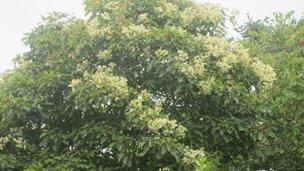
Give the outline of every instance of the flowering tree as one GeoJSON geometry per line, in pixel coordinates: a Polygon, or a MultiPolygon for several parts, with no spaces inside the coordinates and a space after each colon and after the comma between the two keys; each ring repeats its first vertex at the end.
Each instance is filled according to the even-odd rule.
{"type": "Polygon", "coordinates": [[[186,0],[85,0],[85,7],[88,17],[87,21],[56,13],[44,18],[44,22],[27,35],[24,40],[31,50],[16,59],[18,66],[3,78],[0,91],[0,162],[0,169],[19,169],[38,170],[44,168],[63,170],[107,170],[207,170],[212,168],[209,155],[217,154],[222,167],[233,164],[237,168],[248,164],[247,158],[251,156],[259,139],[259,133],[256,128],[263,114],[256,111],[255,104],[260,97],[260,93],[271,88],[276,76],[271,67],[254,58],[250,58],[245,48],[237,42],[230,42],[224,38],[224,23],[228,17],[227,10],[210,4],[199,4],[186,0]],[[253,86],[257,91],[251,91],[253,86]]]}

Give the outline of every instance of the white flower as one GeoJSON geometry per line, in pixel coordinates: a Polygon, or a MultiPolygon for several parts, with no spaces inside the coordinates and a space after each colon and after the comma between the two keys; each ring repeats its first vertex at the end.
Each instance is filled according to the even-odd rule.
{"type": "Polygon", "coordinates": [[[180,61],[186,61],[189,57],[187,53],[182,50],[178,50],[178,56],[177,54],[176,59],[178,59],[180,61]]]}
{"type": "Polygon", "coordinates": [[[79,79],[72,79],[69,85],[69,87],[70,87],[74,90],[82,81],[79,79]]]}
{"type": "Polygon", "coordinates": [[[180,72],[184,74],[188,77],[193,77],[195,73],[195,72],[194,68],[190,65],[184,62],[185,63],[180,64],[180,72]]]}
{"type": "Polygon", "coordinates": [[[0,150],[4,150],[3,149],[7,143],[8,143],[9,139],[8,137],[0,137],[0,150]]]}
{"type": "Polygon", "coordinates": [[[13,138],[13,140],[16,144],[16,147],[21,149],[25,149],[26,148],[26,144],[22,137],[16,137],[18,138],[13,138]]]}
{"type": "MultiPolygon", "coordinates": [[[[205,44],[206,54],[206,58],[215,57],[217,60],[216,65],[222,73],[227,73],[233,66],[233,64],[240,64],[247,67],[252,69],[260,79],[262,83],[264,88],[270,88],[276,79],[276,74],[273,70],[271,66],[265,64],[259,60],[250,58],[248,53],[248,49],[246,49],[239,43],[232,43],[227,41],[222,38],[216,37],[206,36],[199,39],[205,44]]],[[[205,90],[208,87],[204,87],[205,90]]],[[[203,85],[205,84],[200,84],[203,85]]]]}
{"type": "Polygon", "coordinates": [[[164,49],[159,49],[155,52],[155,56],[160,59],[164,59],[163,58],[168,56],[169,55],[169,51],[164,49]]]}
{"type": "Polygon", "coordinates": [[[215,83],[215,79],[213,77],[209,78],[209,79],[205,81],[201,81],[199,84],[199,86],[202,90],[205,95],[206,93],[206,95],[211,93],[214,87],[215,83]]]}
{"type": "Polygon", "coordinates": [[[108,14],[110,13],[105,12],[103,13],[101,13],[100,16],[102,18],[105,20],[106,20],[110,21],[111,19],[110,15],[108,14]]]}
{"type": "Polygon", "coordinates": [[[161,6],[156,7],[156,11],[159,13],[163,13],[167,16],[174,16],[177,11],[178,11],[178,7],[174,4],[169,2],[165,2],[161,4],[161,6]]]}
{"type": "Polygon", "coordinates": [[[145,26],[141,24],[139,25],[133,25],[133,24],[126,27],[123,27],[122,30],[122,34],[123,34],[130,38],[130,37],[140,35],[145,33],[149,31],[145,26]]]}
{"type": "Polygon", "coordinates": [[[99,58],[104,59],[109,59],[111,55],[112,51],[111,53],[111,50],[102,50],[104,51],[99,51],[97,55],[99,58]]]}
{"type": "Polygon", "coordinates": [[[89,0],[89,2],[95,6],[97,6],[101,5],[101,0],[89,0]]]}
{"type": "Polygon", "coordinates": [[[267,89],[272,87],[273,83],[276,79],[276,73],[275,73],[270,65],[265,64],[258,60],[256,60],[256,61],[252,63],[252,67],[254,71],[260,79],[262,82],[264,87],[267,89]]]}
{"type": "Polygon", "coordinates": [[[203,56],[197,56],[194,61],[193,64],[194,73],[198,75],[202,75],[205,71],[205,57],[203,56]]]}
{"type": "Polygon", "coordinates": [[[148,14],[146,13],[142,13],[144,14],[140,14],[138,17],[138,22],[142,23],[146,23],[148,20],[148,14]]]}
{"type": "Polygon", "coordinates": [[[210,3],[205,3],[200,6],[199,8],[197,5],[186,8],[181,14],[181,16],[185,23],[188,24],[192,23],[196,20],[201,20],[217,24],[223,19],[223,15],[221,7],[214,5],[210,3]]]}
{"type": "Polygon", "coordinates": [[[204,150],[200,149],[202,150],[190,150],[192,149],[188,150],[185,153],[183,158],[183,162],[189,165],[194,164],[198,164],[199,160],[205,157],[205,153],[204,150]]]}
{"type": "Polygon", "coordinates": [[[129,91],[127,83],[127,79],[123,78],[124,77],[114,76],[112,73],[112,67],[102,66],[98,68],[98,69],[93,75],[89,76],[89,81],[93,84],[98,88],[100,92],[105,93],[111,98],[113,98],[116,100],[118,100],[127,96],[129,91]]]}
{"type": "Polygon", "coordinates": [[[177,137],[182,137],[185,135],[186,129],[186,128],[180,125],[178,125],[176,120],[168,120],[170,119],[166,118],[167,117],[163,118],[160,117],[158,118],[153,119],[148,122],[148,127],[150,130],[151,131],[156,133],[156,132],[162,131],[164,135],[173,135],[177,137]]]}
{"type": "Polygon", "coordinates": [[[104,37],[109,38],[112,36],[112,31],[110,27],[106,26],[101,26],[98,21],[97,19],[93,19],[89,21],[87,25],[87,29],[88,33],[92,38],[104,36],[104,37]]]}

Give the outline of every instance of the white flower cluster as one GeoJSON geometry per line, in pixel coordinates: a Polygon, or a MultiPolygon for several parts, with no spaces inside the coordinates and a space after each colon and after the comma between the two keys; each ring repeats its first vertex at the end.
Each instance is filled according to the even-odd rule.
{"type": "Polygon", "coordinates": [[[90,3],[95,6],[100,6],[101,4],[101,0],[89,0],[90,3]]]}
{"type": "Polygon", "coordinates": [[[7,137],[0,137],[0,150],[4,150],[3,149],[8,142],[9,142],[9,138],[7,137]]]}
{"type": "Polygon", "coordinates": [[[138,18],[138,22],[140,23],[144,23],[148,22],[148,14],[147,13],[143,13],[139,15],[138,18]]]}
{"type": "Polygon", "coordinates": [[[151,94],[150,94],[146,91],[142,91],[140,95],[139,95],[137,99],[132,100],[128,107],[127,118],[129,118],[129,120],[133,120],[135,118],[139,118],[139,123],[135,123],[138,125],[143,123],[152,133],[157,134],[169,136],[173,136],[177,138],[182,138],[185,136],[186,128],[181,125],[178,124],[176,120],[171,119],[170,120],[166,114],[162,113],[162,109],[160,105],[158,104],[152,107],[147,106],[143,105],[143,102],[150,101],[151,99],[151,94]]]}
{"type": "Polygon", "coordinates": [[[103,13],[102,13],[98,16],[101,18],[107,21],[110,21],[111,19],[111,15],[110,17],[109,13],[105,12],[103,13]]]}
{"type": "Polygon", "coordinates": [[[182,50],[178,50],[178,55],[176,57],[177,60],[180,61],[187,61],[185,60],[189,59],[189,57],[187,53],[182,50]]]}
{"type": "Polygon", "coordinates": [[[82,81],[79,79],[72,79],[69,85],[69,87],[70,87],[74,90],[82,81]]]}
{"type": "Polygon", "coordinates": [[[216,63],[217,67],[221,69],[220,70],[224,73],[228,72],[232,67],[231,63],[232,64],[237,63],[237,56],[233,54],[228,54],[216,63]]]}
{"type": "Polygon", "coordinates": [[[176,34],[183,35],[189,35],[188,31],[182,28],[183,27],[170,26],[168,27],[167,27],[171,32],[175,32],[176,34]]]}
{"type": "Polygon", "coordinates": [[[110,11],[116,11],[116,9],[121,8],[123,5],[123,0],[122,2],[116,1],[109,1],[105,4],[105,8],[110,11]]]}
{"type": "Polygon", "coordinates": [[[159,171],[170,171],[172,170],[168,167],[162,167],[164,168],[160,168],[159,171]]]}
{"type": "Polygon", "coordinates": [[[186,62],[184,62],[180,64],[179,67],[180,72],[190,78],[194,76],[195,72],[194,68],[192,67],[194,66],[192,66],[186,62]]]}
{"type": "Polygon", "coordinates": [[[89,61],[85,60],[83,61],[82,62],[77,64],[77,70],[84,72],[88,72],[87,71],[89,67],[89,61]]]}
{"type": "Polygon", "coordinates": [[[18,67],[20,68],[24,68],[22,69],[26,68],[34,62],[30,60],[26,60],[22,58],[18,61],[18,67]]]}
{"type": "Polygon", "coordinates": [[[0,137],[0,151],[3,150],[7,143],[11,142],[10,141],[14,142],[16,147],[20,149],[25,149],[27,147],[27,143],[25,141],[20,135],[21,134],[20,130],[16,129],[17,128],[12,128],[10,133],[6,136],[4,137],[0,137]]]}
{"type": "Polygon", "coordinates": [[[186,128],[180,125],[178,125],[176,120],[170,120],[169,118],[165,117],[163,118],[156,118],[148,122],[148,127],[152,132],[157,133],[161,131],[165,135],[173,135],[177,137],[183,137],[185,136],[186,128]]]}
{"type": "Polygon", "coordinates": [[[162,13],[167,16],[174,16],[178,10],[178,7],[174,4],[170,2],[164,1],[162,1],[161,6],[156,7],[156,12],[161,13],[162,13]]]}
{"type": "Polygon", "coordinates": [[[205,57],[203,56],[196,56],[194,61],[193,64],[193,68],[195,72],[195,74],[199,75],[203,75],[205,71],[205,57]]]}
{"type": "Polygon", "coordinates": [[[215,5],[211,3],[205,3],[201,5],[202,9],[200,10],[204,12],[202,14],[206,17],[207,17],[206,19],[213,23],[218,23],[222,20],[224,16],[222,12],[222,8],[217,5],[215,5]]]}
{"type": "Polygon", "coordinates": [[[129,38],[135,36],[141,35],[149,31],[145,26],[141,24],[140,25],[136,25],[132,24],[130,25],[122,28],[122,34],[123,34],[129,38]]]}
{"type": "Polygon", "coordinates": [[[125,78],[117,76],[114,76],[112,73],[112,67],[102,66],[98,68],[97,72],[90,76],[90,82],[97,87],[102,91],[107,92],[107,95],[112,98],[114,98],[117,100],[121,98],[123,98],[127,96],[129,91],[127,83],[127,81],[125,78]]]}
{"type": "Polygon", "coordinates": [[[85,71],[83,71],[83,79],[72,79],[69,85],[72,89],[72,91],[77,92],[83,87],[88,86],[93,87],[97,88],[94,90],[101,94],[99,95],[105,95],[110,99],[118,100],[123,98],[127,96],[129,92],[129,89],[127,83],[127,79],[117,76],[114,75],[112,70],[114,66],[100,66],[94,74],[91,74],[85,71]]]}
{"type": "Polygon", "coordinates": [[[100,35],[101,34],[99,28],[99,24],[97,20],[98,19],[93,19],[89,21],[87,25],[87,29],[90,36],[92,37],[96,37],[100,35]]]}
{"type": "Polygon", "coordinates": [[[231,45],[229,42],[222,38],[213,36],[200,36],[202,37],[197,37],[200,42],[207,51],[206,52],[206,56],[209,57],[211,56],[218,57],[226,56],[227,52],[230,52],[232,46],[231,45]]]}
{"type": "Polygon", "coordinates": [[[273,70],[273,68],[269,65],[267,65],[258,60],[256,60],[256,61],[252,63],[252,67],[255,73],[258,75],[262,82],[264,87],[267,89],[271,88],[273,84],[273,83],[276,79],[276,74],[273,70]]]}
{"type": "Polygon", "coordinates": [[[98,52],[97,56],[101,59],[106,60],[110,58],[111,56],[111,52],[112,54],[111,50],[107,49],[108,50],[103,50],[98,52]]]}
{"type": "Polygon", "coordinates": [[[210,3],[205,3],[200,6],[202,7],[197,6],[196,4],[185,9],[181,14],[182,20],[183,18],[184,23],[189,24],[197,20],[201,20],[206,21],[212,23],[218,24],[222,19],[223,21],[223,16],[222,9],[218,6],[214,5],[210,3]]]}
{"type": "MultiPolygon", "coordinates": [[[[149,117],[148,115],[153,111],[152,109],[148,108],[145,108],[142,103],[145,101],[149,100],[151,96],[147,91],[142,91],[138,97],[138,98],[131,101],[128,107],[128,111],[127,113],[129,118],[138,117],[142,122],[145,118],[149,117]]],[[[161,109],[157,107],[154,109],[158,114],[161,109]]]]}
{"type": "Polygon", "coordinates": [[[183,61],[180,65],[180,72],[184,74],[188,77],[190,78],[196,76],[202,76],[204,74],[205,70],[205,57],[203,56],[196,56],[192,62],[185,61],[189,59],[188,54],[184,53],[179,53],[178,58],[179,61],[183,61]]]}
{"type": "Polygon", "coordinates": [[[101,27],[97,19],[95,18],[91,20],[90,20],[87,25],[87,29],[88,33],[92,38],[99,37],[103,37],[110,38],[112,35],[112,31],[110,27],[102,26],[101,27]]]}
{"type": "Polygon", "coordinates": [[[204,150],[200,149],[202,150],[196,150],[188,149],[187,152],[186,150],[183,158],[183,162],[188,165],[197,164],[199,164],[199,160],[205,157],[206,156],[204,150]]]}
{"type": "Polygon", "coordinates": [[[206,54],[206,58],[214,57],[218,60],[216,64],[216,65],[220,70],[223,73],[227,73],[233,66],[233,64],[241,64],[247,67],[252,69],[257,75],[263,84],[265,88],[270,88],[275,80],[276,78],[276,74],[270,66],[263,63],[257,59],[251,59],[248,53],[248,50],[244,48],[241,44],[235,43],[231,43],[221,38],[217,37],[205,36],[207,37],[202,38],[204,44],[207,51],[206,54]]]}
{"type": "Polygon", "coordinates": [[[17,148],[21,149],[25,149],[26,148],[26,144],[22,137],[16,137],[18,138],[13,138],[13,140],[15,143],[17,148]]]}
{"type": "Polygon", "coordinates": [[[210,78],[209,79],[205,81],[201,81],[199,84],[199,86],[202,90],[202,92],[206,95],[210,94],[214,88],[215,83],[215,79],[212,77],[210,78]]]}
{"type": "Polygon", "coordinates": [[[156,58],[158,59],[162,59],[166,58],[169,54],[169,51],[164,49],[158,49],[155,53],[156,58]]]}
{"type": "Polygon", "coordinates": [[[237,44],[232,44],[232,46],[234,46],[235,55],[236,55],[238,60],[243,62],[245,64],[251,64],[249,63],[253,61],[252,60],[249,55],[248,50],[249,49],[245,49],[240,43],[235,43],[237,44]]]}

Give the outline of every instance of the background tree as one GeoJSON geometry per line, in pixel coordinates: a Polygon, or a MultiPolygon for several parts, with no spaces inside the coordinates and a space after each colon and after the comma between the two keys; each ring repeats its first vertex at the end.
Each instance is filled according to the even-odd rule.
{"type": "Polygon", "coordinates": [[[267,111],[269,118],[261,123],[261,130],[264,134],[262,143],[260,143],[257,153],[256,164],[257,168],[271,168],[277,170],[304,170],[304,165],[303,161],[304,153],[304,119],[303,115],[304,103],[304,98],[303,94],[304,90],[304,34],[304,23],[303,19],[297,20],[292,12],[286,15],[280,14],[275,14],[273,18],[268,18],[256,21],[250,20],[244,28],[243,33],[244,40],[243,41],[244,46],[250,49],[251,56],[260,58],[264,62],[270,64],[274,68],[278,78],[273,89],[268,94],[269,99],[267,103],[261,103],[257,107],[262,110],[267,111]]]}
{"type": "Polygon", "coordinates": [[[5,170],[14,169],[40,170],[44,168],[63,170],[176,170],[207,170],[213,167],[205,155],[218,154],[220,167],[232,166],[238,169],[252,167],[251,157],[254,153],[261,136],[259,129],[261,120],[265,114],[255,109],[257,100],[261,98],[261,92],[271,89],[273,82],[276,78],[274,72],[270,66],[255,58],[250,58],[246,50],[240,43],[230,42],[224,38],[224,23],[229,17],[226,10],[210,4],[201,5],[185,0],[85,0],[85,7],[88,17],[87,21],[55,13],[43,19],[45,21],[25,37],[24,42],[31,50],[16,59],[18,66],[6,76],[0,86],[0,117],[1,121],[0,132],[0,169],[5,170]],[[251,87],[255,87],[257,91],[251,91],[251,87]]]}

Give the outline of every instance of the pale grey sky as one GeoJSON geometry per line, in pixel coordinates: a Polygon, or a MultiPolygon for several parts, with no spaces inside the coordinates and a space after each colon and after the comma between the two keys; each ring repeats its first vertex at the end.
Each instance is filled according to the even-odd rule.
{"type": "MultiPolygon", "coordinates": [[[[18,54],[27,50],[21,42],[24,33],[28,32],[41,21],[41,16],[54,11],[72,13],[79,17],[84,17],[83,5],[83,0],[0,0],[0,73],[8,69],[12,68],[11,60],[18,54]]],[[[249,13],[254,18],[263,18],[272,15],[273,12],[283,12],[285,13],[291,10],[295,11],[297,16],[301,16],[304,11],[304,0],[197,0],[205,3],[206,1],[219,4],[224,7],[239,9],[240,13],[239,19],[240,23],[246,19],[246,14],[249,13]]]]}

